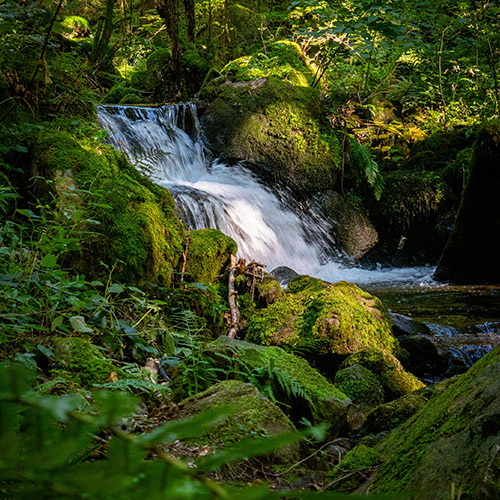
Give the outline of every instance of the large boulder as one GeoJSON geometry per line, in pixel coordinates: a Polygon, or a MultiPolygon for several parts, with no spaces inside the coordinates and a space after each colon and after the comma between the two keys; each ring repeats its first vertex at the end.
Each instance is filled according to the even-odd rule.
{"type": "Polygon", "coordinates": [[[334,188],[339,169],[341,154],[340,142],[325,118],[321,97],[318,90],[310,87],[297,87],[273,77],[246,82],[240,82],[228,85],[223,90],[207,109],[203,117],[205,134],[212,151],[231,161],[245,161],[257,174],[269,184],[282,183],[297,192],[304,193],[334,188]]]}
{"type": "MultiPolygon", "coordinates": [[[[316,424],[325,422],[329,425],[328,436],[335,437],[344,425],[348,408],[351,402],[344,393],[337,388],[304,360],[277,347],[264,347],[222,336],[214,342],[206,344],[203,348],[202,357],[198,362],[203,365],[206,376],[197,382],[197,389],[201,390],[214,381],[230,378],[252,383],[265,395],[281,404],[285,412],[289,414],[293,421],[300,422],[304,417],[316,424]]],[[[192,386],[192,373],[181,365],[173,382],[174,395],[184,395],[192,386]]]]}
{"type": "Polygon", "coordinates": [[[473,163],[469,179],[463,194],[462,201],[453,231],[449,238],[433,278],[442,281],[447,281],[455,283],[496,283],[500,281],[500,247],[496,242],[494,237],[500,233],[500,213],[498,199],[498,194],[500,190],[500,170],[498,166],[500,162],[500,121],[485,124],[479,132],[475,145],[473,163]]]}
{"type": "Polygon", "coordinates": [[[294,347],[315,354],[337,356],[337,360],[330,358],[324,368],[328,371],[327,375],[332,377],[342,360],[347,356],[367,347],[381,348],[390,353],[395,351],[396,343],[391,331],[391,323],[379,299],[363,291],[353,284],[345,282],[332,284],[306,276],[299,276],[291,281],[283,298],[253,316],[249,326],[247,340],[266,345],[278,345],[294,347]]]}
{"type": "Polygon", "coordinates": [[[36,196],[42,199],[47,196],[47,186],[55,186],[60,213],[72,219],[75,227],[82,229],[77,233],[81,247],[85,249],[85,256],[73,251],[71,263],[77,272],[82,272],[88,277],[108,276],[108,272],[101,264],[101,260],[113,273],[113,279],[125,282],[143,283],[150,282],[167,286],[171,284],[173,272],[182,253],[184,237],[181,223],[175,212],[173,199],[168,190],[154,183],[129,164],[124,156],[95,139],[73,136],[67,132],[48,128],[38,134],[33,148],[35,160],[31,174],[38,180],[34,187],[36,196]],[[43,179],[55,180],[51,185],[43,179]]]}
{"type": "Polygon", "coordinates": [[[417,413],[394,431],[375,448],[383,459],[379,469],[360,491],[380,492],[385,491],[406,491],[409,498],[423,500],[444,500],[450,498],[450,491],[454,491],[457,498],[468,499],[497,500],[500,495],[500,348],[496,348],[480,360],[466,373],[457,377],[446,389],[432,397],[417,413]]]}
{"type": "MultiPolygon", "coordinates": [[[[295,431],[294,425],[278,406],[263,396],[259,392],[253,385],[233,380],[227,380],[214,385],[205,391],[192,396],[180,402],[174,418],[179,419],[193,417],[204,412],[224,407],[231,407],[234,411],[230,416],[207,431],[200,437],[189,440],[189,444],[209,446],[215,451],[250,438],[271,436],[295,431]]],[[[295,462],[299,457],[299,446],[295,444],[275,451],[265,457],[266,462],[282,463],[295,462]]]]}

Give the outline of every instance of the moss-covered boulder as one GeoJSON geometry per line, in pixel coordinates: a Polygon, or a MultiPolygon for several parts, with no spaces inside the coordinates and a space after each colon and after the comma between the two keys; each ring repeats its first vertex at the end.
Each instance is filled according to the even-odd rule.
{"type": "Polygon", "coordinates": [[[500,347],[480,359],[467,373],[457,377],[445,390],[431,398],[418,412],[389,435],[375,448],[384,458],[382,465],[366,485],[364,491],[376,492],[389,491],[405,491],[406,498],[422,500],[444,500],[450,498],[450,491],[454,491],[456,496],[466,500],[480,499],[485,500],[497,500],[500,495],[500,347]]]}
{"type": "Polygon", "coordinates": [[[500,247],[492,241],[492,235],[499,234],[500,228],[500,213],[498,201],[498,195],[500,187],[500,171],[498,167],[500,160],[500,121],[495,121],[484,125],[479,132],[475,145],[473,162],[469,180],[464,191],[458,215],[451,235],[447,243],[434,276],[436,280],[458,283],[497,283],[500,279],[500,247]]]}
{"type": "Polygon", "coordinates": [[[90,137],[74,136],[64,131],[47,129],[38,134],[33,150],[36,161],[33,167],[33,175],[48,179],[71,178],[73,182],[66,191],[71,196],[60,197],[60,211],[69,215],[73,214],[75,223],[86,230],[79,233],[85,257],[81,259],[74,255],[74,267],[88,276],[95,276],[105,271],[99,263],[103,261],[110,268],[115,266],[115,278],[123,281],[139,283],[148,281],[167,286],[171,283],[172,274],[182,253],[184,239],[182,226],[174,211],[174,201],[169,192],[142,175],[126,161],[124,157],[111,148],[90,137]],[[73,201],[78,197],[78,205],[73,201]]]}
{"type": "Polygon", "coordinates": [[[214,229],[202,229],[190,232],[185,269],[185,280],[191,282],[214,283],[223,272],[225,268],[229,263],[231,255],[235,255],[237,251],[237,246],[233,239],[219,231],[214,229]]]}
{"type": "MultiPolygon", "coordinates": [[[[379,299],[363,291],[353,284],[345,282],[330,284],[318,279],[305,276],[299,276],[291,281],[283,297],[255,315],[250,322],[248,331],[247,340],[266,345],[285,345],[304,349],[321,354],[333,354],[344,357],[367,347],[374,347],[383,349],[390,353],[394,351],[396,342],[391,332],[391,324],[379,299]]],[[[336,367],[332,365],[333,375],[336,367]]]]}
{"type": "MultiPolygon", "coordinates": [[[[204,345],[199,362],[206,375],[198,382],[198,391],[219,379],[232,378],[252,383],[264,394],[280,403],[285,412],[289,414],[293,421],[298,422],[304,417],[316,424],[325,422],[329,425],[328,436],[336,436],[344,424],[348,407],[351,403],[347,396],[308,364],[305,360],[276,347],[264,347],[241,341],[231,339],[222,335],[218,340],[204,345]]],[[[186,367],[181,365],[172,384],[174,394],[183,394],[188,386],[191,386],[192,370],[185,371],[186,367]]]]}
{"type": "Polygon", "coordinates": [[[67,377],[72,381],[83,386],[92,388],[93,384],[102,384],[110,381],[110,374],[118,372],[111,360],[107,359],[102,353],[97,346],[91,343],[89,339],[82,337],[56,337],[52,341],[55,363],[52,371],[60,376],[67,377]]]}
{"type": "Polygon", "coordinates": [[[360,365],[352,365],[337,372],[334,379],[335,385],[353,401],[348,413],[348,422],[350,430],[358,430],[364,422],[367,414],[373,409],[383,403],[384,399],[384,390],[379,380],[371,371],[360,365]]]}
{"type": "Polygon", "coordinates": [[[252,54],[241,57],[230,62],[222,69],[221,74],[229,80],[233,82],[239,82],[255,80],[266,77],[274,76],[290,83],[296,86],[309,86],[312,82],[314,77],[315,71],[308,59],[304,56],[300,47],[297,43],[287,40],[280,40],[267,46],[265,51],[261,50],[257,51],[252,54]]]}
{"type": "Polygon", "coordinates": [[[359,351],[347,358],[341,365],[341,369],[356,365],[360,365],[372,372],[378,379],[383,387],[386,401],[393,400],[425,386],[419,379],[410,373],[406,372],[399,361],[395,357],[381,349],[373,348],[368,348],[359,351]]]}
{"type": "MultiPolygon", "coordinates": [[[[227,380],[214,385],[205,391],[192,396],[180,402],[174,418],[179,419],[192,417],[201,413],[223,407],[229,407],[233,409],[233,413],[222,422],[214,426],[200,437],[190,440],[190,444],[202,445],[208,445],[215,451],[250,438],[263,437],[292,432],[296,429],[290,420],[279,407],[261,394],[253,385],[234,380],[227,380]]],[[[285,448],[277,450],[265,457],[268,462],[282,463],[293,462],[299,458],[299,445],[291,445],[285,448]]]]}
{"type": "Polygon", "coordinates": [[[340,142],[325,119],[320,93],[316,89],[305,87],[296,87],[273,77],[228,85],[211,104],[203,116],[206,136],[210,147],[215,153],[223,156],[232,161],[243,160],[252,167],[257,174],[269,183],[283,183],[298,192],[313,192],[324,189],[334,188],[340,163],[341,151],[340,142]]]}
{"type": "Polygon", "coordinates": [[[426,404],[432,396],[434,392],[433,388],[428,387],[424,387],[390,402],[378,406],[368,413],[361,429],[362,435],[376,434],[394,429],[407,420],[412,416],[426,404]]]}

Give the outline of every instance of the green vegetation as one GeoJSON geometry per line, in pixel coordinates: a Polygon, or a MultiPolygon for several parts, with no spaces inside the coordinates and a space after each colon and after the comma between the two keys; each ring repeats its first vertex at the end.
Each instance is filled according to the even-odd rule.
{"type": "Polygon", "coordinates": [[[350,354],[366,347],[377,347],[393,353],[395,346],[395,340],[392,336],[390,322],[379,300],[350,283],[344,282],[330,284],[314,278],[301,276],[291,281],[283,298],[274,303],[254,316],[250,322],[247,339],[265,345],[284,345],[298,349],[302,347],[316,350],[321,353],[332,353],[340,355],[350,354]]]}
{"type": "MultiPolygon", "coordinates": [[[[92,1],[5,0],[0,3],[0,463],[0,490],[5,498],[206,499],[337,498],[328,492],[311,492],[310,487],[340,491],[406,492],[420,499],[499,498],[499,349],[488,354],[464,375],[429,389],[400,365],[390,321],[380,300],[347,282],[331,284],[303,275],[292,281],[285,293],[269,275],[249,289],[244,275],[236,282],[241,313],[240,332],[249,342],[227,339],[230,317],[227,281],[229,257],[237,251],[234,241],[215,229],[188,232],[177,217],[172,195],[136,169],[108,144],[95,114],[98,103],[146,104],[198,99],[211,152],[235,163],[244,161],[267,186],[292,193],[298,204],[320,203],[318,220],[348,218],[353,230],[337,233],[349,255],[358,260],[375,244],[388,263],[434,263],[441,252],[463,196],[478,193],[469,210],[474,227],[480,200],[489,199],[488,222],[496,215],[498,153],[500,8],[495,2],[443,1],[294,0],[285,2],[216,0],[92,1]]],[[[467,235],[480,258],[465,259],[478,262],[487,250],[467,235]]],[[[480,280],[491,280],[489,266],[480,280]]],[[[497,247],[487,240],[488,252],[497,247]]]]}

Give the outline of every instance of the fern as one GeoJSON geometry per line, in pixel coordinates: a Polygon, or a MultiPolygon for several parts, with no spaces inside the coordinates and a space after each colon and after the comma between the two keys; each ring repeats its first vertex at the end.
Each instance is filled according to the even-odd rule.
{"type": "Polygon", "coordinates": [[[375,197],[378,201],[381,197],[385,182],[379,168],[374,156],[368,148],[362,144],[359,143],[355,140],[350,140],[351,143],[354,157],[357,167],[364,175],[368,183],[373,189],[375,197]]]}

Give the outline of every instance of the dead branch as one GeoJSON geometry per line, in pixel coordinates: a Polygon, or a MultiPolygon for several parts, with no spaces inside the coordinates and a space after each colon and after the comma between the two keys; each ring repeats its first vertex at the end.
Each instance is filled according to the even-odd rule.
{"type": "Polygon", "coordinates": [[[236,261],[236,257],[233,255],[231,255],[231,261],[228,282],[228,300],[230,308],[231,314],[231,327],[227,337],[234,338],[237,334],[240,315],[236,299],[235,280],[237,276],[238,271],[238,267],[236,261]]]}

